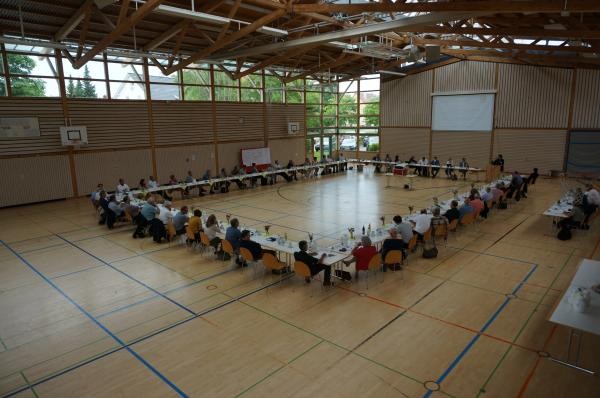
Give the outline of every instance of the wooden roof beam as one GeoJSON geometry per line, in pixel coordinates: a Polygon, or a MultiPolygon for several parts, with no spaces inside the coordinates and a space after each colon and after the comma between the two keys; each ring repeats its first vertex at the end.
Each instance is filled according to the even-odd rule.
{"type": "Polygon", "coordinates": [[[318,45],[313,45],[313,46],[290,50],[283,53],[266,59],[254,65],[246,70],[241,72],[234,75],[235,78],[238,79],[246,75],[250,74],[286,59],[301,55],[310,50],[314,48],[318,47],[318,45]]]}
{"type": "Polygon", "coordinates": [[[454,56],[455,55],[461,55],[465,56],[478,55],[495,57],[500,58],[513,58],[518,57],[522,59],[545,60],[549,60],[567,63],[571,62],[574,63],[582,63],[600,65],[600,57],[579,57],[557,56],[523,53],[501,52],[490,50],[469,50],[441,49],[441,53],[454,56]]]}
{"type": "Polygon", "coordinates": [[[157,7],[158,7],[163,0],[147,0],[139,9],[126,18],[119,24],[116,27],[111,33],[102,39],[90,50],[87,53],[77,60],[73,66],[75,68],[79,68],[95,56],[103,51],[111,44],[134,26],[149,14],[157,7]]]}
{"type": "Polygon", "coordinates": [[[449,2],[430,2],[408,3],[399,2],[393,3],[382,2],[376,3],[348,4],[327,4],[323,3],[301,4],[294,4],[292,8],[293,12],[299,13],[303,12],[330,13],[342,12],[351,15],[359,14],[365,12],[369,13],[386,12],[433,12],[456,11],[490,11],[496,13],[520,13],[527,12],[548,13],[565,11],[574,12],[600,12],[600,3],[596,0],[570,0],[566,2],[562,0],[528,1],[507,1],[503,0],[477,1],[463,1],[449,2]]]}
{"type": "Polygon", "coordinates": [[[67,37],[81,22],[89,12],[90,9],[94,3],[93,0],[86,0],[58,31],[54,36],[54,41],[61,41],[67,37]]]}
{"type": "Polygon", "coordinates": [[[179,33],[184,27],[188,25],[188,20],[183,19],[161,34],[143,46],[143,51],[149,51],[153,50],[161,45],[179,33]]]}
{"type": "Polygon", "coordinates": [[[327,62],[309,70],[301,73],[297,75],[284,78],[283,81],[284,83],[288,83],[295,80],[309,76],[327,69],[329,69],[337,67],[356,61],[358,57],[356,56],[350,56],[344,53],[339,58],[332,61],[327,62]]]}
{"type": "Polygon", "coordinates": [[[461,40],[423,39],[414,37],[413,42],[416,44],[432,44],[446,46],[466,46],[484,48],[515,49],[513,50],[529,50],[552,51],[576,52],[583,53],[600,53],[600,50],[592,47],[572,46],[553,46],[525,44],[519,44],[505,43],[501,41],[491,42],[482,42],[467,39],[461,40]]]}
{"type": "Polygon", "coordinates": [[[452,27],[454,28],[435,26],[427,27],[414,27],[411,32],[420,33],[443,33],[467,35],[487,35],[494,36],[499,35],[515,37],[539,38],[541,37],[551,39],[555,38],[592,39],[600,39],[600,30],[565,30],[547,29],[525,28],[483,28],[461,27],[452,27]]]}

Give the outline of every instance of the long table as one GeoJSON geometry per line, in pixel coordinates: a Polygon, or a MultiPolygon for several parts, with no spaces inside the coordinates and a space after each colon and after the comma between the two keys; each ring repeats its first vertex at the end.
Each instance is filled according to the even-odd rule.
{"type": "Polygon", "coordinates": [[[591,290],[591,303],[585,312],[581,313],[575,311],[569,302],[569,298],[573,290],[579,287],[589,288],[592,286],[600,284],[600,261],[585,259],[581,263],[570,284],[549,319],[549,321],[555,324],[565,326],[570,329],[567,355],[565,360],[560,360],[556,358],[550,357],[551,360],[558,363],[592,375],[597,372],[579,366],[579,359],[581,347],[582,331],[596,335],[600,335],[600,294],[591,290]],[[571,353],[571,348],[574,337],[577,337],[577,343],[574,362],[570,361],[571,353]]]}

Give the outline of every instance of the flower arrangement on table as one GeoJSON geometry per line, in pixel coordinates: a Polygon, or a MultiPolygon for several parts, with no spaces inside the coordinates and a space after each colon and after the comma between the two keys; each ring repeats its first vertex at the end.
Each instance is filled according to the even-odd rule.
{"type": "Polygon", "coordinates": [[[435,207],[439,207],[439,201],[438,197],[433,197],[433,203],[435,207]]]}
{"type": "Polygon", "coordinates": [[[385,217],[384,215],[380,217],[380,220],[382,224],[382,227],[385,226],[385,217]]]}
{"type": "Polygon", "coordinates": [[[408,207],[409,211],[409,214],[412,214],[414,210],[414,206],[413,205],[409,205],[408,207]]]}
{"type": "Polygon", "coordinates": [[[308,233],[309,240],[312,245],[314,235],[312,233],[308,233]]]}
{"type": "MultiPolygon", "coordinates": [[[[350,228],[348,228],[349,235],[351,240],[355,239],[354,236],[355,229],[352,227],[350,228]]],[[[310,237],[310,234],[309,235],[310,237]]],[[[312,238],[311,239],[312,241],[312,238]]]]}
{"type": "Polygon", "coordinates": [[[458,200],[458,190],[455,189],[451,192],[453,192],[454,199],[457,200],[458,200]]]}
{"type": "Polygon", "coordinates": [[[230,223],[231,215],[232,214],[226,214],[226,217],[225,215],[227,223],[230,223]]]}
{"type": "Polygon", "coordinates": [[[265,235],[268,236],[269,236],[269,230],[271,226],[272,225],[265,225],[264,227],[265,231],[265,235]]]}

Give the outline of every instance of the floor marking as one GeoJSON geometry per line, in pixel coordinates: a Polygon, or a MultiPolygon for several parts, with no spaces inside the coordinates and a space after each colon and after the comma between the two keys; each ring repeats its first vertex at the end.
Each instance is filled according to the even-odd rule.
{"type": "Polygon", "coordinates": [[[120,270],[111,264],[103,260],[97,256],[58,235],[58,237],[74,247],[87,254],[117,272],[121,274],[127,278],[143,286],[149,290],[169,301],[177,306],[195,316],[195,313],[190,309],[174,300],[162,293],[130,275],[120,270]]]}
{"type": "MultiPolygon", "coordinates": [[[[0,243],[9,250],[16,256],[29,268],[64,297],[68,301],[87,317],[91,321],[97,325],[101,329],[112,338],[132,355],[147,368],[176,392],[180,397],[187,397],[187,395],[178,387],[168,379],[140,355],[135,351],[124,343],[122,340],[115,335],[103,324],[88,312],[68,295],[53,282],[49,279],[18,253],[5,243],[4,241],[0,240],[0,243]]],[[[11,396],[19,392],[17,392],[7,395],[11,396]]],[[[31,384],[28,388],[34,387],[31,384]]]]}

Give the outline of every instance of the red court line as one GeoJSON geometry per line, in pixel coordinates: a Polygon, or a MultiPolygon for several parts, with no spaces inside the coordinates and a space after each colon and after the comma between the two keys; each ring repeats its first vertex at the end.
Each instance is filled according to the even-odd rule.
{"type": "MultiPolygon", "coordinates": [[[[367,294],[366,293],[364,297],[387,304],[388,305],[423,316],[436,321],[474,333],[480,335],[514,346],[518,347],[525,350],[532,352],[537,352],[537,350],[529,347],[524,346],[496,336],[474,329],[449,321],[418,311],[411,309],[367,294]]],[[[340,286],[335,286],[338,288],[350,292],[357,294],[362,294],[356,291],[355,290],[340,286]]]]}
{"type": "MultiPolygon", "coordinates": [[[[542,357],[538,356],[535,363],[529,373],[527,377],[524,381],[518,393],[517,398],[522,398],[538,366],[541,361],[542,357]]],[[[554,325],[549,335],[544,343],[543,347],[541,351],[545,351],[553,336],[557,328],[557,325],[554,325]]]]}

